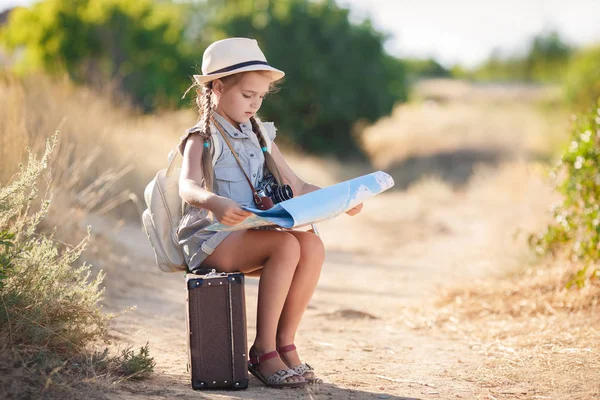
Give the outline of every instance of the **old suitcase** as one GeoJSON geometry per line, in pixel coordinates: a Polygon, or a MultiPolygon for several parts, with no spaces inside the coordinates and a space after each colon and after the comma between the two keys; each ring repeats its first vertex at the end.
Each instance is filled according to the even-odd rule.
{"type": "Polygon", "coordinates": [[[216,273],[214,271],[205,275],[186,274],[187,289],[188,363],[188,367],[191,373],[191,381],[193,389],[220,389],[239,390],[248,388],[246,315],[244,283],[244,275],[240,273],[216,273]]]}

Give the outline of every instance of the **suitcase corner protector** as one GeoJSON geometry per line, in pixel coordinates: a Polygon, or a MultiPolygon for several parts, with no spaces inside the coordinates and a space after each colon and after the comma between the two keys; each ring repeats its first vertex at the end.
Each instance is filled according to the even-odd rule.
{"type": "Polygon", "coordinates": [[[203,282],[203,279],[199,278],[197,279],[191,279],[187,280],[187,286],[188,290],[191,290],[199,287],[202,286],[203,282]]]}
{"type": "Polygon", "coordinates": [[[241,273],[235,273],[227,276],[227,280],[230,282],[241,284],[245,283],[244,282],[244,275],[241,273]]]}
{"type": "Polygon", "coordinates": [[[243,379],[239,381],[237,381],[235,382],[234,387],[235,390],[244,390],[248,388],[249,383],[249,379],[243,379]]]}

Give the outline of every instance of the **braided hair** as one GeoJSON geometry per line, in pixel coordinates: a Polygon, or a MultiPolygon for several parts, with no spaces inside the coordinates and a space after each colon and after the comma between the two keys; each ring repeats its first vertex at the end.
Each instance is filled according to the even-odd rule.
{"type": "Polygon", "coordinates": [[[196,102],[200,116],[200,125],[203,129],[198,133],[203,140],[204,144],[202,156],[202,169],[204,173],[204,178],[205,188],[210,191],[212,191],[214,178],[214,172],[212,162],[212,156],[210,148],[211,136],[211,131],[210,127],[211,121],[211,111],[213,107],[212,100],[212,82],[209,82],[197,88],[197,93],[196,102]]]}
{"type": "MultiPolygon", "coordinates": [[[[282,177],[276,164],[271,154],[265,151],[264,154],[266,166],[267,168],[273,175],[277,183],[280,185],[284,183],[282,177]]],[[[253,131],[256,135],[260,144],[261,148],[267,147],[264,137],[265,137],[266,133],[262,131],[260,126],[254,116],[250,118],[250,120],[253,131]]]]}

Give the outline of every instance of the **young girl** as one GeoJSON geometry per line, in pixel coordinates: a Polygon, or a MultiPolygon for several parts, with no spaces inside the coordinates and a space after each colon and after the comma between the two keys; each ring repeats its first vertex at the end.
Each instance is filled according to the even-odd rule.
{"type": "MultiPolygon", "coordinates": [[[[200,121],[182,137],[178,150],[184,155],[180,179],[180,195],[187,204],[178,231],[178,238],[183,248],[190,271],[209,267],[221,272],[240,271],[251,276],[260,276],[255,340],[249,352],[249,371],[265,384],[274,387],[299,387],[319,380],[310,366],[302,361],[293,343],[300,321],[318,282],[325,254],[323,244],[317,235],[303,231],[264,229],[254,229],[231,232],[213,232],[203,229],[213,221],[208,212],[220,222],[227,225],[239,224],[252,214],[240,206],[254,206],[253,194],[244,172],[256,187],[267,173],[279,174],[283,182],[290,185],[296,197],[320,188],[301,180],[287,164],[276,144],[272,142],[270,154],[267,150],[264,134],[272,141],[277,134],[273,123],[262,124],[256,116],[265,95],[273,90],[273,83],[284,76],[283,72],[270,66],[255,40],[244,38],[231,38],[214,42],[203,52],[202,75],[194,75],[200,121]],[[218,140],[222,151],[213,167],[213,143],[218,140]],[[243,166],[242,170],[220,132],[226,135],[243,166]]],[[[346,213],[353,215],[362,210],[360,205],[346,213]]]]}

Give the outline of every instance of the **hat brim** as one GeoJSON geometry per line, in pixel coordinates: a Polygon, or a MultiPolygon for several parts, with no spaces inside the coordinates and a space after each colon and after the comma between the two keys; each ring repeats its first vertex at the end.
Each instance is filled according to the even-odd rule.
{"type": "Polygon", "coordinates": [[[216,74],[204,75],[192,75],[198,84],[202,84],[227,76],[243,72],[256,71],[266,71],[270,72],[272,77],[272,81],[276,81],[284,77],[285,73],[282,71],[267,65],[252,65],[221,73],[216,74]]]}

